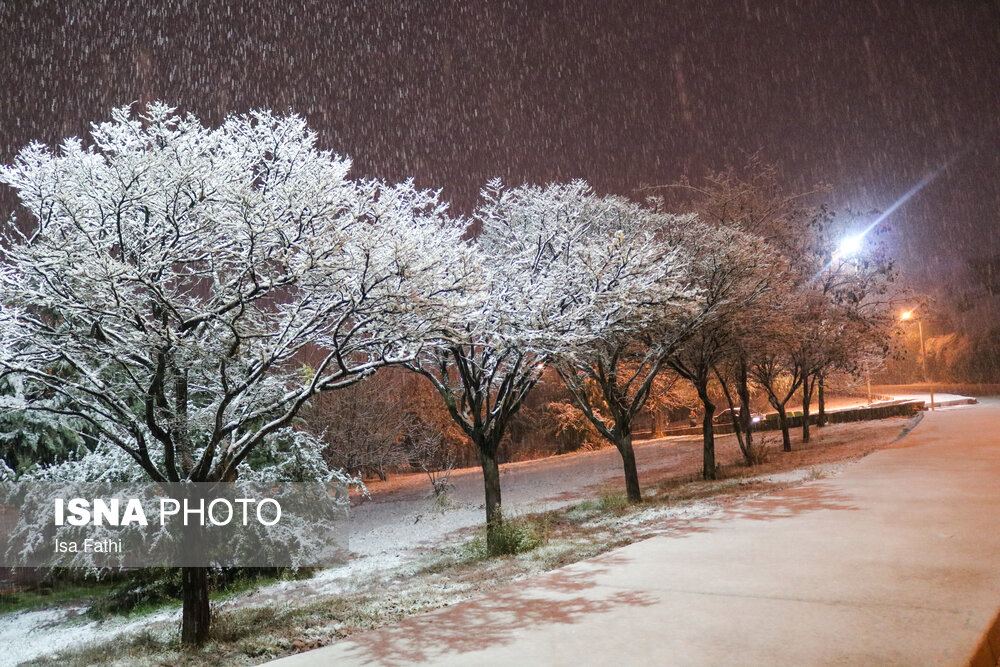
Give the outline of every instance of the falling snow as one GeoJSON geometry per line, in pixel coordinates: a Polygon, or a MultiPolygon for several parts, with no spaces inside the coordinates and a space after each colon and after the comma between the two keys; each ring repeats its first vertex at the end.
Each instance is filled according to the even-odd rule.
{"type": "MultiPolygon", "coordinates": [[[[260,107],[303,115],[322,147],[353,158],[353,175],[397,182],[412,177],[416,188],[437,188],[456,214],[470,214],[483,185],[496,176],[512,186],[584,179],[599,192],[639,198],[650,193],[683,197],[657,186],[702,177],[709,171],[746,164],[751,154],[777,166],[790,191],[805,192],[826,184],[832,207],[859,212],[866,230],[878,228],[893,246],[902,276],[919,303],[930,359],[945,359],[945,348],[977,351],[964,379],[1000,378],[1000,7],[996,0],[772,0],[768,2],[705,0],[701,2],[564,0],[540,2],[253,0],[154,0],[127,3],[108,0],[0,0],[0,96],[0,164],[8,165],[26,144],[88,135],[90,123],[118,105],[163,100],[216,126],[229,114],[260,107]]],[[[59,619],[27,611],[0,628],[0,642],[59,619]]],[[[17,209],[13,190],[0,185],[0,221],[17,209]]],[[[913,327],[903,329],[911,351],[918,349],[913,327]]],[[[368,544],[379,558],[389,553],[368,544]]],[[[477,516],[475,507],[456,516],[477,516]]]]}

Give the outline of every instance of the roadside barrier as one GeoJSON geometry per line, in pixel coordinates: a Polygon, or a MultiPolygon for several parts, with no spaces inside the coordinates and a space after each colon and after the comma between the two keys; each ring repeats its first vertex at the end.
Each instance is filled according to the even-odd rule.
{"type": "MultiPolygon", "coordinates": [[[[827,411],[825,415],[827,424],[883,419],[900,416],[911,416],[926,409],[925,402],[908,400],[841,410],[827,411]]],[[[753,431],[767,431],[779,429],[777,414],[770,414],[753,425],[753,431]]],[[[692,435],[702,434],[702,426],[667,429],[663,430],[663,436],[692,435]]],[[[803,422],[802,411],[788,412],[787,421],[789,428],[801,427],[803,422]]],[[[720,423],[714,425],[714,433],[719,434],[728,434],[734,431],[732,423],[720,423]]],[[[810,413],[810,424],[818,424],[818,414],[810,413]]]]}

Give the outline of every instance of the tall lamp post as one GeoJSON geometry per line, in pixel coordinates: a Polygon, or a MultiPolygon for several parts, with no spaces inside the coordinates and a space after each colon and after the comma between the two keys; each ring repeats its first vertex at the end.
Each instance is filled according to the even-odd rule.
{"type": "Polygon", "coordinates": [[[918,325],[921,355],[921,364],[924,381],[928,382],[928,386],[930,395],[930,409],[934,412],[934,398],[933,387],[929,382],[927,373],[926,358],[926,352],[922,328],[922,322],[920,318],[914,318],[914,310],[910,310],[901,314],[900,319],[903,322],[915,319],[918,325]]]}

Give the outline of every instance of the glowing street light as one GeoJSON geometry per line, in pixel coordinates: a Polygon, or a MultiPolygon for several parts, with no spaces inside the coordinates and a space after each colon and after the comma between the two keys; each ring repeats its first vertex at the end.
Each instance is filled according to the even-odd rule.
{"type": "MultiPolygon", "coordinates": [[[[914,317],[915,309],[903,312],[900,316],[900,321],[905,322],[916,318],[918,326],[921,354],[921,364],[924,381],[927,382],[928,380],[926,365],[926,352],[922,328],[922,320],[914,317]]],[[[928,384],[930,399],[930,409],[934,412],[934,399],[933,386],[928,384]]]]}
{"type": "Polygon", "coordinates": [[[861,251],[865,235],[877,227],[883,221],[947,169],[957,157],[950,160],[935,171],[928,174],[893,203],[886,211],[881,214],[858,234],[843,239],[838,248],[833,254],[829,263],[813,277],[813,281],[836,261],[845,259],[861,251]]]}
{"type": "Polygon", "coordinates": [[[855,255],[861,250],[864,238],[864,233],[850,236],[843,239],[833,257],[843,259],[855,255]]]}
{"type": "Polygon", "coordinates": [[[836,250],[832,252],[831,259],[812,277],[810,281],[815,281],[826,271],[832,268],[837,261],[842,261],[858,253],[862,248],[865,235],[873,228],[870,226],[858,234],[846,237],[841,240],[836,250]]]}

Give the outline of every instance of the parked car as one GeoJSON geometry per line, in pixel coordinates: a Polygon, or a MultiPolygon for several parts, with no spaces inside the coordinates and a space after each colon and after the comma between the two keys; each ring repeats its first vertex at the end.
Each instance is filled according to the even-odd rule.
{"type": "MultiPolygon", "coordinates": [[[[738,417],[741,408],[738,406],[729,410],[728,408],[716,413],[713,418],[713,423],[720,424],[727,424],[731,423],[734,415],[738,417]]],[[[757,423],[764,419],[764,415],[751,412],[751,423],[757,423]]]]}

